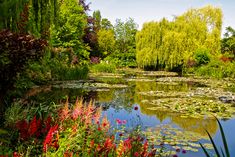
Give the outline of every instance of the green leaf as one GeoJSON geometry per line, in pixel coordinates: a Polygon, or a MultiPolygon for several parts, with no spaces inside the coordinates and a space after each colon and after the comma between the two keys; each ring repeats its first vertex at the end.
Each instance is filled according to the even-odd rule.
{"type": "Polygon", "coordinates": [[[207,157],[211,157],[210,156],[209,154],[201,143],[199,143],[204,152],[207,157]]]}

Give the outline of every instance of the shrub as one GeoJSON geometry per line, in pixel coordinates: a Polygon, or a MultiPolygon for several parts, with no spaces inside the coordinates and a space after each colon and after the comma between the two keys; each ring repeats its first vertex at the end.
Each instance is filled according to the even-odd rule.
{"type": "Polygon", "coordinates": [[[30,35],[24,34],[17,34],[7,30],[2,30],[0,33],[0,68],[0,74],[1,72],[0,79],[0,86],[1,92],[5,92],[6,91],[13,86],[13,85],[18,73],[22,72],[22,71],[29,60],[38,60],[43,54],[45,46],[47,46],[47,42],[46,41],[41,39],[37,39],[30,35]]]}
{"type": "Polygon", "coordinates": [[[194,60],[196,61],[197,66],[204,65],[210,62],[209,50],[205,49],[197,49],[195,52],[194,56],[194,60]]]}
{"type": "Polygon", "coordinates": [[[195,68],[195,74],[198,75],[203,76],[207,76],[217,78],[223,78],[228,77],[235,78],[235,70],[234,72],[235,66],[235,62],[224,62],[220,60],[214,60],[212,61],[206,65],[201,66],[197,68],[195,68]]]}

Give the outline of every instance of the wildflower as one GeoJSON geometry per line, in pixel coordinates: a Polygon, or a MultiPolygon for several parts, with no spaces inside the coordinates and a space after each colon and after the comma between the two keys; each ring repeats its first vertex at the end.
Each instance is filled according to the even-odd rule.
{"type": "Polygon", "coordinates": [[[60,116],[60,120],[63,121],[68,118],[69,114],[68,100],[68,98],[64,106],[64,107],[61,111],[60,116]]]}
{"type": "Polygon", "coordinates": [[[134,154],[134,157],[138,157],[139,155],[138,151],[137,153],[136,151],[134,154]]]}
{"type": "Polygon", "coordinates": [[[14,152],[13,155],[13,157],[22,157],[16,152],[14,152]]]}
{"type": "Polygon", "coordinates": [[[124,141],[124,145],[129,151],[132,147],[132,143],[131,142],[133,141],[129,138],[124,141]]]}
{"type": "Polygon", "coordinates": [[[186,154],[186,150],[183,149],[182,152],[184,154],[186,154]]]}
{"type": "Polygon", "coordinates": [[[51,126],[51,120],[52,120],[51,116],[48,116],[46,120],[44,122],[45,127],[42,132],[44,133],[49,131],[49,130],[51,126]]]}
{"type": "Polygon", "coordinates": [[[54,133],[58,130],[58,125],[54,125],[56,126],[51,127],[43,143],[43,149],[45,153],[47,150],[47,146],[52,144],[53,137],[54,133]]]}
{"type": "Polygon", "coordinates": [[[104,116],[102,120],[102,126],[106,129],[108,129],[110,125],[108,120],[106,116],[104,116]]]}
{"type": "Polygon", "coordinates": [[[27,124],[26,120],[23,120],[16,123],[16,128],[19,130],[20,136],[21,139],[25,140],[29,137],[28,130],[28,122],[27,124]]]}
{"type": "Polygon", "coordinates": [[[29,132],[29,136],[31,136],[37,132],[37,119],[35,115],[33,119],[30,123],[29,126],[29,131],[28,129],[29,132]]]}
{"type": "Polygon", "coordinates": [[[72,157],[73,155],[73,153],[71,152],[66,151],[64,154],[64,157],[72,157]]]}
{"type": "Polygon", "coordinates": [[[138,106],[136,106],[135,105],[134,110],[138,110],[138,106]]]}
{"type": "Polygon", "coordinates": [[[124,120],[123,119],[122,124],[126,124],[127,122],[128,121],[124,120]]]}
{"type": "Polygon", "coordinates": [[[91,140],[90,145],[91,148],[93,148],[95,142],[93,141],[95,140],[91,140]]]}
{"type": "Polygon", "coordinates": [[[113,143],[112,139],[108,138],[107,138],[104,144],[104,148],[108,150],[108,151],[112,149],[113,147],[113,143]]]}
{"type": "Polygon", "coordinates": [[[116,119],[116,123],[118,124],[122,124],[122,121],[120,119],[116,119]]]}

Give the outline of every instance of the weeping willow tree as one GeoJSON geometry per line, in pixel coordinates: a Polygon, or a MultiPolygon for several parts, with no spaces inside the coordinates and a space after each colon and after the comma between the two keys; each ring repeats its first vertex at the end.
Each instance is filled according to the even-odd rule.
{"type": "Polygon", "coordinates": [[[58,0],[0,0],[0,8],[1,12],[0,17],[0,29],[9,29],[15,32],[27,33],[29,32],[32,34],[40,36],[43,38],[47,37],[49,33],[48,33],[50,26],[50,24],[55,22],[56,17],[58,8],[58,0]]]}
{"type": "Polygon", "coordinates": [[[142,30],[137,33],[136,38],[136,45],[137,53],[136,55],[138,66],[144,68],[169,69],[181,68],[186,64],[187,60],[191,58],[194,54],[197,49],[205,48],[209,50],[212,55],[214,55],[220,51],[220,41],[222,22],[222,12],[220,8],[209,6],[199,9],[191,9],[182,15],[177,17],[173,21],[169,21],[163,18],[160,22],[150,22],[144,24],[142,30]]]}

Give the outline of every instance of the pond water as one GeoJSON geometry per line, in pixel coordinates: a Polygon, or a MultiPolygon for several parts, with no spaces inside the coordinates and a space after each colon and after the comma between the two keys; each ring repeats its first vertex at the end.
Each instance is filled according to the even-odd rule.
{"type": "Polygon", "coordinates": [[[177,77],[173,74],[148,72],[136,74],[131,73],[125,74],[91,74],[89,80],[85,81],[54,82],[49,86],[36,88],[25,95],[36,102],[49,102],[53,101],[57,103],[68,96],[73,101],[78,97],[83,97],[86,101],[95,100],[95,104],[103,107],[103,115],[106,115],[110,120],[112,125],[116,126],[116,119],[127,120],[126,128],[133,128],[139,124],[151,142],[158,145],[163,141],[167,151],[174,150],[179,147],[187,150],[187,154],[180,154],[180,156],[195,157],[205,156],[199,146],[199,142],[204,143],[208,149],[211,147],[205,129],[209,131],[217,144],[222,146],[219,130],[216,120],[212,118],[212,114],[221,117],[221,122],[227,137],[231,155],[235,157],[235,135],[231,130],[235,130],[234,107],[234,101],[233,99],[235,94],[231,87],[234,85],[234,81],[219,81],[196,78],[189,78],[177,77]],[[223,96],[228,100],[226,103],[219,99],[223,96]]]}

